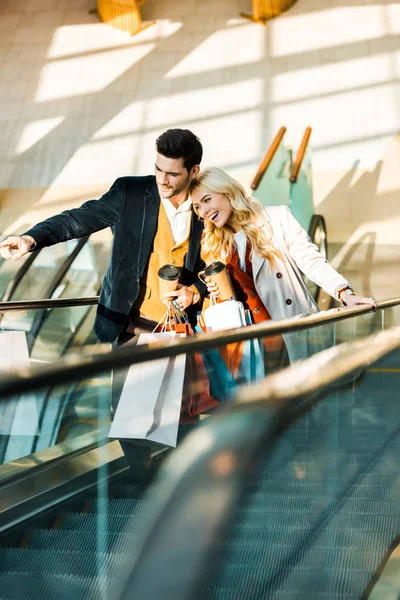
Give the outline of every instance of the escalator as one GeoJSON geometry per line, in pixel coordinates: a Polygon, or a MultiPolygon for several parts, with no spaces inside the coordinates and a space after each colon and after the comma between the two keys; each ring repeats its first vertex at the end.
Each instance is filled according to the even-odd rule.
{"type": "MultiPolygon", "coordinates": [[[[304,367],[296,359],[320,360],[321,351],[355,340],[354,356],[358,355],[357,344],[369,335],[390,329],[399,322],[400,301],[382,303],[379,311],[338,309],[292,321],[258,325],[238,330],[138,348],[123,348],[113,353],[92,354],[100,347],[63,342],[69,349],[65,359],[62,352],[20,376],[0,376],[0,397],[3,408],[13,400],[24,404],[33,393],[38,407],[37,432],[30,431],[31,451],[8,460],[4,452],[0,475],[1,496],[0,505],[0,598],[103,598],[112,599],[133,597],[194,599],[299,598],[359,598],[399,530],[398,436],[399,421],[396,406],[398,352],[385,355],[363,372],[352,365],[352,352],[345,357],[349,372],[339,371],[335,356],[306,369],[306,385],[315,384],[331,363],[331,384],[338,378],[341,385],[316,396],[325,379],[312,390],[305,389],[305,383],[289,385],[293,372],[304,367]],[[118,441],[109,441],[111,371],[185,351],[188,356],[194,351],[203,355],[214,404],[202,404],[194,415],[192,398],[184,397],[177,451],[153,444],[135,447],[137,461],[129,470],[118,441]],[[276,388],[263,382],[262,373],[228,362],[234,344],[244,354],[255,347],[262,353],[265,339],[282,333],[293,365],[270,365],[266,356],[262,362],[276,388]],[[288,397],[296,387],[302,390],[301,401],[288,397]],[[246,396],[259,393],[259,401],[246,396]]],[[[3,430],[0,440],[8,445],[19,436],[3,430]]],[[[76,307],[62,307],[73,313],[76,307]]],[[[54,324],[58,308],[53,308],[54,324]]],[[[77,333],[71,327],[71,340],[77,333]]]]}

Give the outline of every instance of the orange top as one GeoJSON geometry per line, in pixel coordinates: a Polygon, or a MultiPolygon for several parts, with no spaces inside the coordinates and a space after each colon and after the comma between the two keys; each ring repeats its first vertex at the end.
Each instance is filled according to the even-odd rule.
{"type": "MultiPolygon", "coordinates": [[[[250,310],[254,322],[259,323],[267,320],[271,320],[271,316],[263,303],[256,290],[253,278],[252,269],[252,265],[250,257],[251,245],[247,240],[245,261],[246,267],[246,272],[241,270],[239,264],[239,256],[236,248],[233,255],[227,265],[227,267],[237,299],[243,303],[245,309],[250,310]]],[[[283,338],[280,336],[267,337],[264,341],[265,348],[270,351],[279,350],[285,346],[283,338]]]]}

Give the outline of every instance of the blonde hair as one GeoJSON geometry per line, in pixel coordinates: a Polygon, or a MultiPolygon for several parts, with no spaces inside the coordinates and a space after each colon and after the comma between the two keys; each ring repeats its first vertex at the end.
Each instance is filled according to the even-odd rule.
{"type": "MultiPolygon", "coordinates": [[[[274,248],[271,242],[272,236],[272,228],[263,213],[263,205],[257,200],[247,196],[243,187],[235,180],[222,170],[215,167],[211,167],[200,172],[198,176],[191,182],[190,193],[199,188],[203,189],[208,193],[218,193],[227,195],[231,203],[232,211],[231,223],[238,226],[245,234],[251,245],[251,249],[259,255],[274,264],[276,258],[282,258],[282,254],[274,248]],[[263,226],[260,227],[260,220],[263,226]]],[[[211,221],[205,220],[204,225],[204,232],[201,247],[202,258],[208,264],[217,260],[228,263],[235,251],[234,230],[228,223],[219,228],[211,221]]]]}

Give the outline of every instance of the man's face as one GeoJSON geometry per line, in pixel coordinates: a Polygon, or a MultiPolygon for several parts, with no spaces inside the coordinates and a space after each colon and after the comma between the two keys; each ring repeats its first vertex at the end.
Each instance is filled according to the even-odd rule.
{"type": "Polygon", "coordinates": [[[195,166],[189,173],[183,165],[185,159],[181,158],[176,159],[172,158],[168,158],[157,152],[155,167],[155,172],[156,180],[160,197],[166,199],[170,199],[187,191],[190,183],[193,178],[199,172],[199,167],[195,166]]]}

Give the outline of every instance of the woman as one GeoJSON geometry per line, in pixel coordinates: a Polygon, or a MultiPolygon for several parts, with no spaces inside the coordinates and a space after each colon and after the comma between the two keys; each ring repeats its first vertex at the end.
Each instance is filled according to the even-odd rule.
{"type": "MultiPolygon", "coordinates": [[[[319,311],[316,304],[303,281],[301,272],[336,299],[340,299],[345,306],[369,305],[376,308],[374,299],[355,295],[348,281],[336,272],[311,241],[287,206],[263,206],[256,199],[247,197],[243,187],[226,173],[218,168],[210,168],[201,172],[192,183],[190,191],[194,210],[204,222],[204,232],[202,242],[202,256],[207,265],[219,259],[227,265],[237,297],[249,308],[256,323],[269,318],[276,320],[319,311]]],[[[209,281],[207,286],[210,293],[218,297],[218,286],[209,281]]]]}

